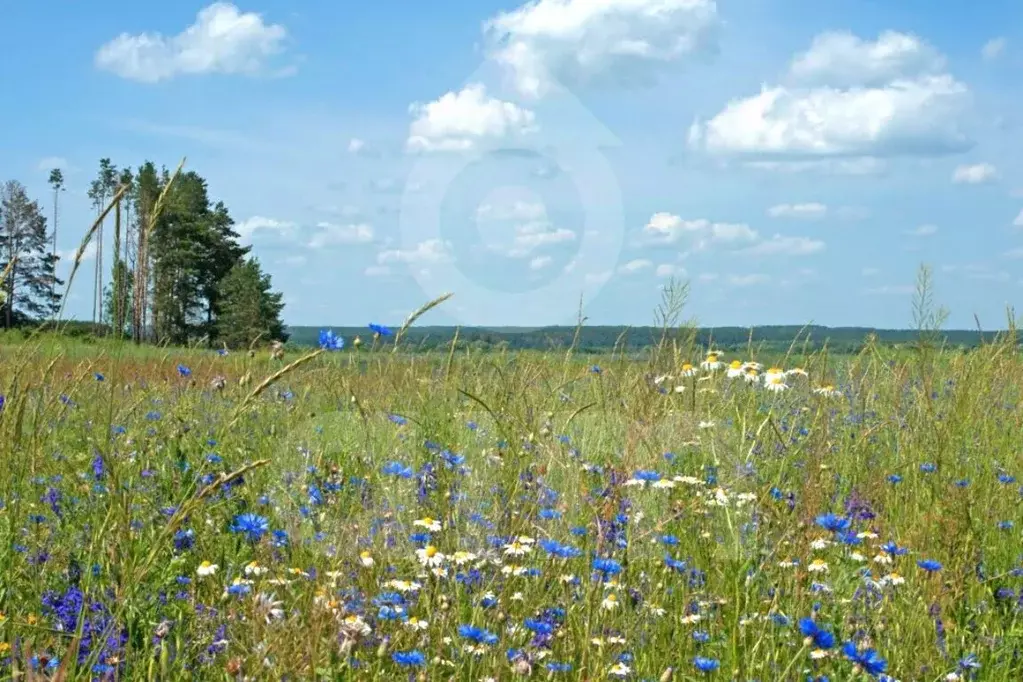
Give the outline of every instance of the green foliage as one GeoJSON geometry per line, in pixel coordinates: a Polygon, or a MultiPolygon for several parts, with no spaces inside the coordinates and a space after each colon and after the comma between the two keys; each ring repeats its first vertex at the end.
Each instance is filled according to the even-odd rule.
{"type": "Polygon", "coordinates": [[[238,261],[219,283],[218,295],[221,312],[216,320],[217,340],[231,348],[247,347],[258,340],[263,343],[287,338],[280,316],[283,309],[282,294],[271,291],[271,277],[263,272],[256,257],[238,261]]]}
{"type": "Polygon", "coordinates": [[[0,304],[0,317],[4,326],[8,328],[34,318],[50,316],[58,309],[60,299],[54,292],[54,286],[62,283],[55,276],[56,257],[50,252],[45,218],[37,202],[30,199],[24,186],[16,181],[7,181],[0,189],[0,273],[9,270],[3,282],[5,295],[0,304]]]}

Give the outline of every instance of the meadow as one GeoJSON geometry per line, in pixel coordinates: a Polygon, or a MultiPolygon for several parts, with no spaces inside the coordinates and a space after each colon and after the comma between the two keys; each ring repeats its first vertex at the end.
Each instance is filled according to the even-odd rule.
{"type": "Polygon", "coordinates": [[[389,329],[367,330],[359,348],[325,333],[320,349],[273,358],[266,352],[139,348],[114,342],[86,344],[48,336],[0,346],[0,454],[6,474],[0,479],[0,673],[5,679],[274,680],[707,680],[812,681],[861,679],[926,680],[1022,680],[1023,547],[1021,543],[1023,368],[1013,332],[966,353],[923,342],[910,351],[869,343],[855,356],[799,349],[764,358],[755,350],[718,356],[673,332],[641,360],[613,353],[581,357],[569,347],[545,352],[485,352],[455,347],[414,354],[403,352],[389,329]]]}

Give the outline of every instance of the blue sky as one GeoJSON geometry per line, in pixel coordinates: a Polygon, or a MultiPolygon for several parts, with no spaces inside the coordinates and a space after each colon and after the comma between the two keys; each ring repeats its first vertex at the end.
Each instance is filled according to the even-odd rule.
{"type": "MultiPolygon", "coordinates": [[[[0,107],[5,142],[0,177],[20,179],[49,211],[48,170],[58,164],[67,174],[58,247],[71,252],[91,220],[86,190],[101,156],[134,167],[146,158],[171,167],[184,155],[226,205],[286,301],[289,324],[362,324],[370,320],[396,322],[422,301],[450,289],[456,298],[430,317],[433,324],[571,324],[582,296],[591,323],[647,325],[669,275],[691,281],[689,313],[704,325],[799,324],[907,326],[915,271],[922,261],[934,266],[938,300],[951,310],[951,326],[999,328],[1023,281],[1023,5],[1009,0],[982,2],[751,0],[579,0],[334,3],[302,1],[146,4],[116,0],[90,5],[40,0],[5,7],[0,37],[10,58],[1,65],[7,106],[0,107]]],[[[91,317],[92,264],[77,279],[68,306],[72,316],[91,317]]]]}

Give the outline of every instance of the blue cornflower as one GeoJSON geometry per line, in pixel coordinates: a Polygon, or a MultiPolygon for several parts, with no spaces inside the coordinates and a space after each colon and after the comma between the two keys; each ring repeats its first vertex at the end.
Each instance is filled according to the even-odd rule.
{"type": "Polygon", "coordinates": [[[425,664],[426,658],[422,652],[418,650],[411,650],[404,652],[396,652],[392,654],[392,660],[398,665],[404,667],[417,667],[425,664]]]}
{"type": "Polygon", "coordinates": [[[414,474],[414,470],[409,466],[398,461],[391,461],[384,465],[381,470],[385,475],[392,475],[397,477],[406,479],[411,478],[414,474]]]}
{"type": "Polygon", "coordinates": [[[916,562],[920,568],[929,573],[940,571],[942,567],[941,563],[937,561],[929,559],[923,559],[916,562]]]}
{"type": "Polygon", "coordinates": [[[601,374],[602,370],[599,365],[593,365],[590,369],[591,373],[597,374],[601,374]]]}
{"type": "Polygon", "coordinates": [[[610,576],[620,574],[622,569],[620,563],[611,558],[595,558],[592,563],[593,570],[599,572],[605,580],[610,576]]]}
{"type": "Polygon", "coordinates": [[[1007,484],[1011,484],[1016,481],[1015,477],[1003,472],[998,475],[998,479],[1000,483],[1007,484]]]}
{"type": "Polygon", "coordinates": [[[706,643],[710,641],[710,634],[705,631],[695,631],[691,634],[694,641],[701,644],[706,643]]]}
{"type": "Polygon", "coordinates": [[[539,518],[546,520],[555,520],[560,518],[561,514],[558,510],[549,508],[545,508],[540,510],[538,514],[539,518]]]}
{"type": "Polygon", "coordinates": [[[881,550],[890,555],[897,556],[907,554],[908,550],[904,548],[900,548],[895,542],[889,541],[881,546],[881,550]]]}
{"type": "Polygon", "coordinates": [[[244,513],[235,517],[230,529],[232,532],[244,534],[249,541],[256,542],[269,530],[269,523],[266,518],[252,513],[244,513]]]}
{"type": "Polygon", "coordinates": [[[582,551],[570,545],[564,545],[553,539],[544,539],[539,543],[541,548],[553,556],[564,559],[573,558],[581,555],[582,551]]]}
{"type": "Polygon", "coordinates": [[[329,351],[338,351],[344,349],[344,339],[336,335],[333,330],[320,330],[318,339],[320,348],[329,351]]]}
{"type": "Polygon", "coordinates": [[[190,377],[192,372],[190,368],[181,364],[177,364],[177,370],[180,376],[185,377],[190,377]]]}
{"type": "Polygon", "coordinates": [[[379,336],[391,336],[393,332],[387,327],[379,324],[371,323],[368,326],[373,333],[379,336]]]}
{"type": "Polygon", "coordinates": [[[564,673],[571,672],[573,666],[569,663],[552,661],[547,663],[546,666],[547,670],[551,673],[564,673]]]}
{"type": "Polygon", "coordinates": [[[920,471],[924,473],[933,473],[937,468],[935,464],[928,462],[920,465],[920,471]]]}
{"type": "Polygon", "coordinates": [[[242,596],[249,593],[251,590],[251,586],[245,583],[240,582],[234,583],[228,587],[227,592],[232,595],[238,596],[242,596]]]}
{"type": "Polygon", "coordinates": [[[632,478],[636,480],[653,483],[658,481],[662,478],[658,472],[649,470],[638,470],[633,474],[632,478]]]}
{"type": "Polygon", "coordinates": [[[971,653],[959,660],[958,664],[959,668],[965,671],[968,670],[976,670],[981,668],[981,665],[977,658],[976,654],[971,653]]]}
{"type": "Polygon", "coordinates": [[[846,530],[850,527],[851,523],[849,519],[844,517],[840,517],[830,512],[825,514],[817,516],[815,520],[816,524],[829,531],[834,532],[840,532],[846,530]]]}
{"type": "Polygon", "coordinates": [[[872,676],[876,677],[886,671],[887,667],[887,661],[880,656],[873,648],[860,652],[852,641],[848,641],[842,646],[842,651],[845,656],[857,666],[872,676]]]}
{"type": "Polygon", "coordinates": [[[540,635],[549,635],[553,633],[554,629],[553,625],[544,621],[532,618],[527,618],[524,622],[524,626],[533,632],[540,635]]]}
{"type": "Polygon", "coordinates": [[[679,540],[676,536],[672,535],[662,535],[659,539],[660,543],[670,546],[674,546],[678,544],[679,540]]]}
{"type": "Polygon", "coordinates": [[[104,375],[98,372],[94,372],[94,377],[96,381],[101,382],[105,380],[105,379],[104,375]]]}
{"type": "Polygon", "coordinates": [[[894,484],[900,483],[903,479],[901,475],[897,474],[892,474],[887,477],[888,482],[894,484]]]}
{"type": "Polygon", "coordinates": [[[829,631],[819,627],[811,617],[804,617],[799,620],[799,628],[801,632],[806,638],[807,644],[812,643],[817,649],[831,649],[835,644],[835,636],[829,631]]]}
{"type": "Polygon", "coordinates": [[[175,550],[181,552],[189,550],[194,544],[195,534],[192,529],[186,529],[182,530],[178,530],[175,534],[173,540],[175,550]]]}
{"type": "Polygon", "coordinates": [[[491,645],[497,643],[499,637],[485,629],[475,626],[467,624],[459,625],[458,634],[463,638],[469,640],[477,644],[484,644],[491,645]]]}
{"type": "Polygon", "coordinates": [[[388,419],[392,422],[400,426],[407,424],[407,420],[406,418],[396,414],[389,414],[388,419]]]}
{"type": "Polygon", "coordinates": [[[700,671],[706,673],[714,672],[719,668],[720,664],[716,659],[707,658],[707,657],[698,656],[693,659],[694,666],[700,671]]]}

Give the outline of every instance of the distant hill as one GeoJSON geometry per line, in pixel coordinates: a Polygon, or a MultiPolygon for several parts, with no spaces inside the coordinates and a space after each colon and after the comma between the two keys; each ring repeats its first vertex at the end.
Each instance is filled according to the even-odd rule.
{"type": "MultiPolygon", "coordinates": [[[[918,335],[915,330],[877,329],[866,327],[778,326],[704,328],[697,331],[697,343],[727,351],[746,348],[751,338],[754,346],[763,350],[786,349],[799,335],[799,347],[807,340],[809,347],[820,348],[825,344],[835,352],[853,352],[861,348],[867,337],[874,333],[884,344],[906,344],[915,341],[918,335]]],[[[458,329],[459,344],[484,348],[532,349],[545,350],[570,347],[576,331],[575,326],[535,328],[501,327],[494,328],[464,327],[458,329]]],[[[636,351],[655,344],[660,337],[661,329],[653,327],[584,326],[580,332],[579,351],[598,353],[612,350],[620,339],[626,349],[636,351]]],[[[457,328],[445,326],[424,326],[411,328],[406,335],[408,347],[427,350],[450,344],[457,328]]],[[[998,332],[981,332],[964,330],[950,330],[942,333],[949,345],[970,348],[993,339],[998,332]]],[[[289,344],[300,346],[317,346],[319,330],[328,327],[288,326],[289,344]]],[[[372,333],[365,327],[329,327],[349,343],[358,335],[366,344],[371,341],[372,333]]]]}

